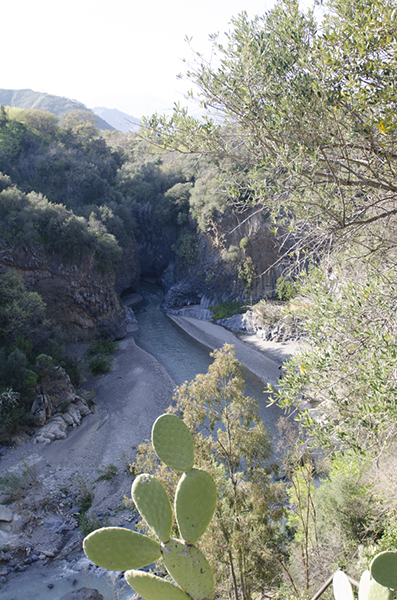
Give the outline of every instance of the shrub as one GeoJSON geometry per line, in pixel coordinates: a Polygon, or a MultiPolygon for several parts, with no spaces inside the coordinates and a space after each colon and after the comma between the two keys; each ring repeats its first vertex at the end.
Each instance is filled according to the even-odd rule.
{"type": "Polygon", "coordinates": [[[242,314],[245,310],[245,304],[240,302],[234,302],[228,301],[230,302],[222,302],[217,304],[210,307],[210,309],[213,313],[212,319],[216,320],[228,318],[236,314],[242,314]]]}
{"type": "Polygon", "coordinates": [[[107,373],[111,370],[112,359],[107,358],[110,354],[114,352],[117,347],[117,342],[110,339],[104,339],[95,341],[91,344],[87,354],[89,358],[88,367],[90,371],[94,376],[107,373]]]}
{"type": "Polygon", "coordinates": [[[25,472],[19,475],[16,474],[9,471],[6,471],[0,478],[0,491],[5,497],[5,502],[9,504],[17,500],[24,498],[27,494],[27,484],[28,474],[25,472]]]}
{"type": "Polygon", "coordinates": [[[248,257],[244,262],[242,266],[238,272],[238,277],[243,283],[248,293],[252,293],[253,286],[254,282],[255,267],[252,258],[248,257]]]}
{"type": "Polygon", "coordinates": [[[192,265],[196,262],[198,254],[198,240],[196,236],[192,234],[186,233],[179,238],[177,245],[173,245],[172,247],[177,257],[179,266],[183,266],[192,265]]]}
{"type": "Polygon", "coordinates": [[[108,481],[113,479],[117,474],[118,473],[118,469],[116,465],[112,464],[110,464],[97,468],[97,471],[99,475],[95,482],[103,481],[104,480],[108,481]]]}
{"type": "Polygon", "coordinates": [[[86,536],[98,529],[107,525],[107,523],[102,521],[96,516],[90,516],[83,512],[79,519],[79,527],[83,535],[86,536]]]}
{"type": "Polygon", "coordinates": [[[276,286],[276,299],[282,301],[288,301],[297,295],[297,291],[296,286],[293,282],[287,279],[283,275],[277,279],[276,286]]]}
{"type": "Polygon", "coordinates": [[[35,368],[36,372],[40,378],[44,377],[51,370],[54,365],[54,361],[52,357],[46,354],[39,354],[36,358],[35,368]]]}
{"type": "Polygon", "coordinates": [[[114,340],[110,339],[105,339],[101,340],[95,341],[90,345],[88,352],[88,356],[102,355],[106,356],[113,353],[116,349],[118,345],[114,340]]]}
{"type": "Polygon", "coordinates": [[[11,441],[12,435],[29,424],[31,420],[32,416],[29,410],[28,403],[23,399],[22,399],[20,394],[11,388],[8,389],[0,394],[0,443],[8,443],[11,441]]]}
{"type": "Polygon", "coordinates": [[[240,261],[240,252],[238,247],[234,245],[230,245],[228,249],[223,249],[221,253],[221,256],[222,260],[228,263],[234,264],[240,261]]]}
{"type": "Polygon", "coordinates": [[[80,508],[82,513],[87,512],[91,506],[93,501],[94,495],[91,485],[87,483],[87,481],[80,475],[75,476],[75,493],[77,502],[80,508]]]}
{"type": "Polygon", "coordinates": [[[60,364],[65,370],[69,376],[72,383],[75,387],[79,386],[84,380],[82,369],[79,364],[78,360],[71,356],[65,356],[63,360],[60,364]]]}
{"type": "Polygon", "coordinates": [[[88,367],[91,373],[95,376],[107,373],[110,371],[112,360],[101,355],[96,355],[88,362],[88,367]]]}

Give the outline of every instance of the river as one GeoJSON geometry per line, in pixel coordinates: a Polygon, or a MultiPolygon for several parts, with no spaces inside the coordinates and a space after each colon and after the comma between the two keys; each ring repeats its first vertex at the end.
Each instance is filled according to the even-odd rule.
{"type": "MultiPolygon", "coordinates": [[[[186,381],[190,381],[199,373],[206,373],[213,359],[210,355],[211,349],[197,341],[183,330],[160,309],[164,295],[162,290],[159,286],[148,283],[142,281],[140,292],[144,299],[141,303],[135,306],[136,316],[139,326],[139,330],[133,334],[138,345],[151,354],[163,365],[176,384],[180,385],[186,381]]],[[[276,434],[276,423],[283,412],[276,406],[268,407],[267,396],[264,392],[265,383],[248,369],[244,369],[245,389],[245,394],[258,400],[259,414],[263,421],[270,431],[273,438],[276,434]]]]}

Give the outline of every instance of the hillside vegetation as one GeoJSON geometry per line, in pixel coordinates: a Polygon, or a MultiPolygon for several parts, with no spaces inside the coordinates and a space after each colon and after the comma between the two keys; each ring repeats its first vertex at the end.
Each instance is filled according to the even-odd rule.
{"type": "MultiPolygon", "coordinates": [[[[111,132],[101,136],[90,116],[79,111],[58,118],[43,111],[2,108],[0,118],[1,221],[4,245],[33,239],[66,261],[91,250],[97,254],[96,268],[115,272],[115,284],[125,257],[138,248],[142,273],[162,276],[165,287],[174,291],[174,304],[206,294],[212,298],[221,282],[228,299],[258,302],[259,260],[252,242],[258,228],[277,252],[273,275],[284,269],[278,288],[286,320],[290,317],[306,337],[305,349],[286,362],[278,389],[269,388],[269,399],[287,410],[279,425],[278,464],[272,464],[265,435],[251,412],[245,414],[243,384],[230,348],[218,353],[211,369],[177,391],[178,406],[193,431],[209,423],[208,437],[200,438],[203,463],[211,466],[221,489],[216,531],[207,543],[216,573],[218,595],[243,600],[266,597],[294,600],[308,599],[339,566],[357,578],[378,551],[397,548],[396,457],[397,388],[396,383],[397,223],[396,0],[327,0],[319,23],[312,11],[302,12],[295,0],[279,0],[268,13],[250,20],[244,12],[234,19],[225,44],[214,36],[211,62],[197,53],[188,71],[205,116],[197,120],[178,104],[172,116],[152,115],[137,136],[111,132]],[[224,437],[217,423],[231,424],[225,406],[232,406],[244,427],[227,429],[228,445],[219,448],[214,442],[224,437]],[[230,451],[241,444],[244,461],[230,451]],[[219,264],[202,258],[217,253],[219,264]]],[[[28,407],[28,393],[38,376],[38,352],[51,353],[60,331],[46,320],[44,301],[10,273],[0,276],[3,291],[0,318],[11,335],[0,340],[4,369],[1,391],[18,384],[26,405],[11,403],[13,412],[28,407]]],[[[151,455],[141,449],[145,469],[153,466],[151,455]]],[[[266,301],[256,309],[266,321],[266,301]]]]}
{"type": "MultiPolygon", "coordinates": [[[[47,93],[37,92],[29,89],[17,90],[0,89],[0,104],[7,106],[21,108],[26,110],[30,109],[47,111],[57,116],[60,116],[66,113],[81,110],[93,114],[93,110],[87,109],[85,105],[75,100],[71,100],[67,98],[53,95],[47,93]]],[[[96,126],[102,130],[110,130],[115,129],[99,115],[96,118],[96,126]]]]}
{"type": "MultiPolygon", "coordinates": [[[[3,369],[0,374],[0,393],[11,389],[21,395],[17,410],[12,409],[12,425],[4,428],[5,440],[18,428],[28,424],[29,408],[41,370],[35,363],[42,354],[48,356],[51,364],[62,362],[74,375],[74,367],[63,362],[64,341],[84,336],[84,330],[69,319],[64,297],[64,311],[61,310],[62,301],[50,287],[40,283],[41,278],[48,275],[48,261],[55,261],[59,272],[90,264],[100,277],[107,278],[101,287],[106,288],[111,277],[117,292],[137,284],[141,271],[159,277],[171,262],[174,266],[168,287],[190,270],[198,271],[197,264],[200,231],[205,233],[210,223],[229,210],[222,184],[232,167],[219,161],[199,161],[195,158],[181,157],[177,159],[169,153],[156,153],[134,135],[110,133],[106,139],[97,128],[92,114],[81,110],[65,113],[60,119],[48,111],[1,106],[0,111],[0,256],[2,272],[0,279],[11,292],[3,297],[4,330],[10,333],[0,339],[3,369]],[[18,330],[15,319],[7,320],[16,310],[25,326],[18,330]],[[28,308],[32,298],[41,304],[37,314],[28,308]],[[19,293],[27,300],[14,306],[19,293]],[[17,270],[19,275],[12,278],[9,269],[17,270]],[[34,273],[33,264],[45,271],[34,273]]],[[[199,289],[216,290],[215,273],[210,276],[203,270],[199,277],[199,289]]],[[[243,251],[233,268],[237,270],[245,258],[243,251]]]]}

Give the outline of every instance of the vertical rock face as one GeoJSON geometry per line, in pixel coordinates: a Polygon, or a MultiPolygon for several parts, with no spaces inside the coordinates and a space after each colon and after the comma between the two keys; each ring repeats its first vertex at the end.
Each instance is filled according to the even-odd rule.
{"type": "Polygon", "coordinates": [[[47,254],[44,247],[38,243],[33,242],[28,245],[16,245],[12,248],[2,247],[0,251],[0,274],[10,269],[22,276],[29,290],[37,292],[41,295],[47,306],[48,316],[69,331],[74,331],[80,335],[88,337],[91,332],[102,328],[105,334],[111,337],[120,338],[126,334],[125,311],[119,300],[114,288],[115,282],[115,276],[113,272],[98,272],[95,259],[93,253],[85,256],[80,263],[64,263],[57,257],[47,254]]]}
{"type": "Polygon", "coordinates": [[[123,248],[122,258],[116,267],[115,276],[115,290],[119,295],[125,290],[131,287],[135,287],[138,285],[140,277],[140,265],[138,249],[135,238],[130,240],[130,246],[123,248]]]}
{"type": "Polygon", "coordinates": [[[274,266],[280,256],[279,245],[261,213],[256,214],[252,211],[246,211],[240,215],[228,213],[219,224],[217,231],[200,234],[196,261],[194,265],[186,266],[177,263],[169,265],[162,278],[162,282],[166,292],[164,303],[166,309],[188,304],[203,304],[204,298],[211,299],[211,303],[222,301],[246,301],[251,298],[245,287],[244,281],[239,278],[239,271],[247,259],[251,259],[255,270],[253,282],[252,297],[254,301],[264,297],[274,295],[277,278],[281,275],[283,265],[274,266]],[[245,241],[242,248],[239,243],[244,237],[245,241]]]}
{"type": "Polygon", "coordinates": [[[141,270],[143,274],[158,277],[167,267],[174,257],[174,253],[171,247],[175,244],[178,234],[178,228],[176,224],[173,226],[168,225],[166,226],[159,224],[156,219],[155,212],[151,203],[146,203],[140,207],[140,209],[136,216],[138,228],[137,245],[139,253],[141,270]]]}

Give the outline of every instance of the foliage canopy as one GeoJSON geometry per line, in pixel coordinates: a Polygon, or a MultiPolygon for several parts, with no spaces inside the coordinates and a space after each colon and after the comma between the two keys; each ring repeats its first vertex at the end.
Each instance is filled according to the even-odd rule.
{"type": "Polygon", "coordinates": [[[251,198],[270,207],[276,221],[294,229],[304,236],[306,246],[319,247],[331,242],[356,240],[368,251],[391,246],[395,242],[384,231],[396,214],[397,123],[395,106],[397,71],[396,51],[397,35],[395,26],[396,8],[393,0],[328,0],[322,23],[317,23],[313,12],[302,13],[296,0],[280,0],[267,14],[249,20],[245,12],[232,20],[233,29],[227,34],[225,44],[212,35],[213,50],[211,61],[206,61],[199,53],[186,74],[198,90],[197,98],[206,112],[202,119],[190,117],[186,109],[177,104],[171,117],[155,115],[146,121],[146,136],[160,146],[188,152],[226,157],[236,160],[245,170],[251,198]]]}

